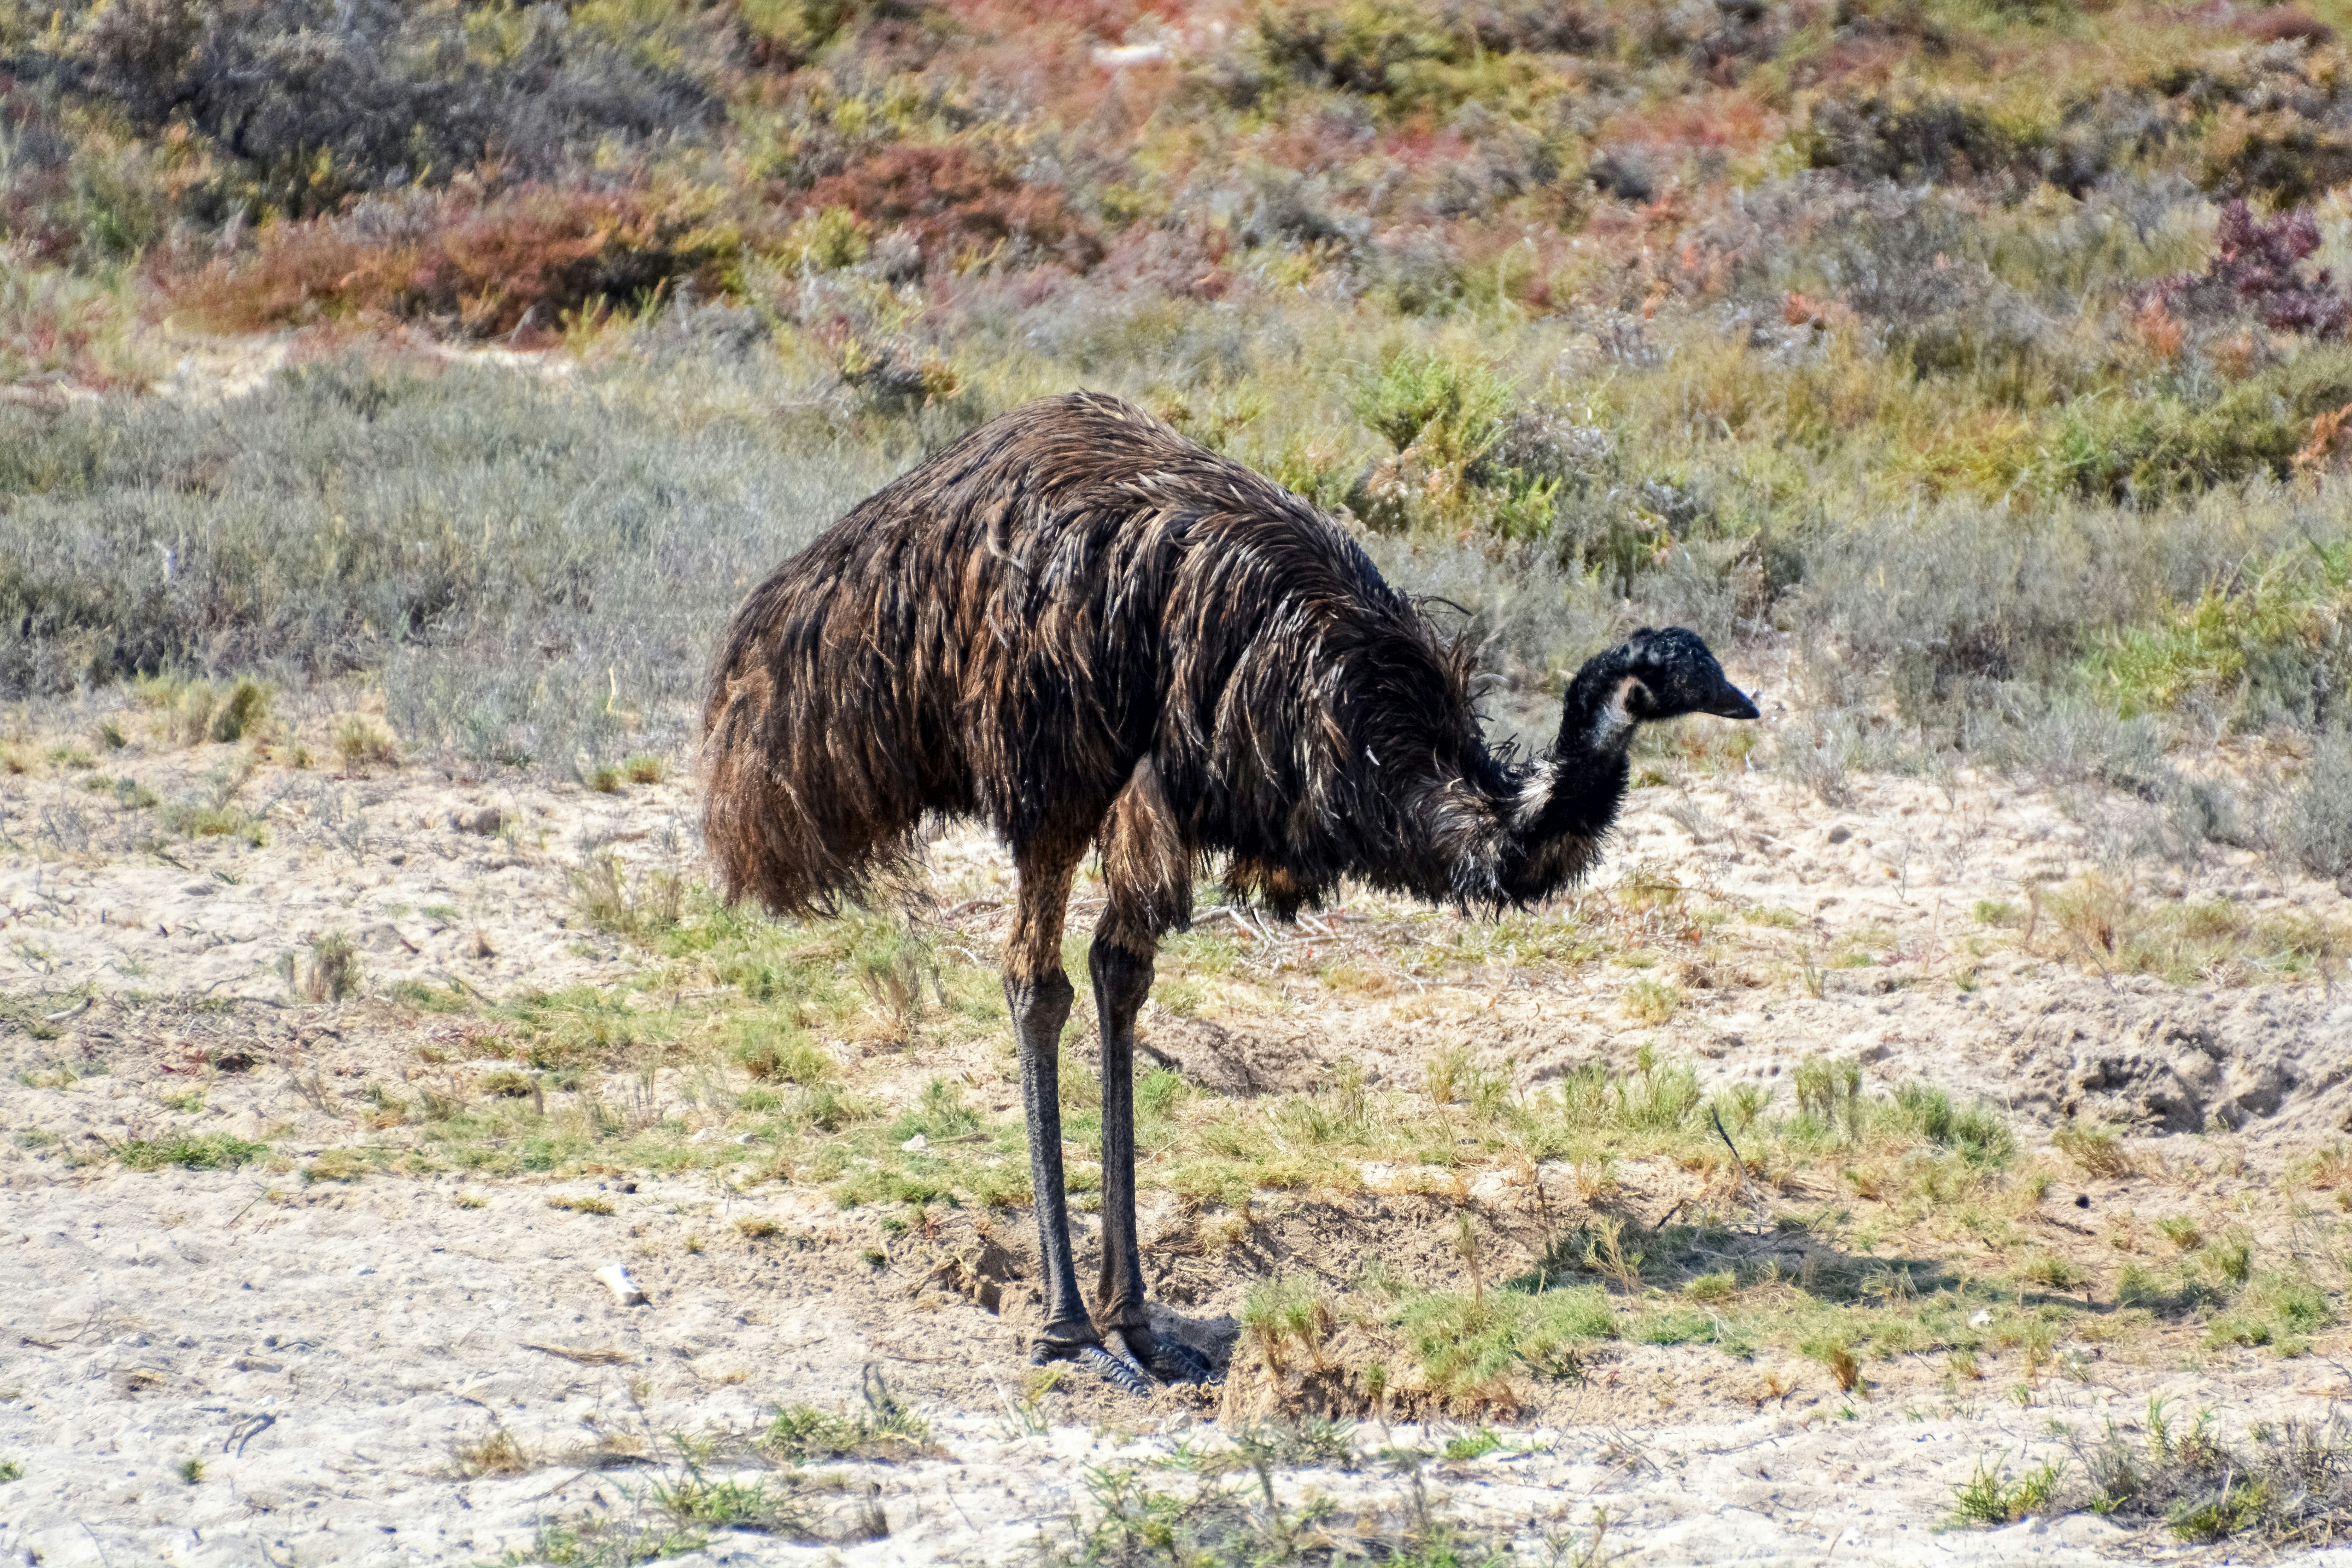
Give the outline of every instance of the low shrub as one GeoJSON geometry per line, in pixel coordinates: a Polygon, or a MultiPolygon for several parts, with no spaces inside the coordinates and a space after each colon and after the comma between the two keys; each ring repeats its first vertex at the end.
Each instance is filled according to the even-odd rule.
{"type": "Polygon", "coordinates": [[[903,229],[916,237],[927,260],[963,269],[1012,250],[1028,250],[1081,273],[1102,258],[1103,247],[1092,223],[1072,209],[1059,186],[1022,178],[1017,170],[981,149],[959,144],[892,145],[813,185],[806,197],[807,210],[819,216],[837,210],[875,229],[903,229]]]}
{"type": "Polygon", "coordinates": [[[537,185],[476,204],[449,197],[434,201],[410,226],[415,235],[386,244],[352,220],[333,217],[263,228],[251,256],[221,260],[173,283],[174,298],[189,313],[221,331],[251,331],[347,318],[428,319],[471,336],[551,335],[568,316],[601,302],[634,308],[686,281],[716,292],[719,271],[737,257],[740,242],[731,227],[709,216],[709,202],[691,192],[606,192],[537,185]]]}

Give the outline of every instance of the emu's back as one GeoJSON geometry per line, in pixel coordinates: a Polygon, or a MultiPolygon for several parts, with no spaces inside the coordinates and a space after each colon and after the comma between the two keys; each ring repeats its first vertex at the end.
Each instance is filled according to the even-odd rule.
{"type": "Polygon", "coordinates": [[[1081,845],[1145,755],[1197,848],[1288,870],[1288,884],[1314,889],[1418,840],[1404,823],[1426,792],[1471,775],[1496,784],[1472,718],[1464,662],[1385,582],[1348,536],[1297,497],[1116,398],[1082,393],[1030,404],[991,423],[872,495],[754,590],[724,637],[704,714],[707,840],[730,897],[754,896],[781,911],[819,910],[904,866],[923,814],[976,815],[992,823],[1017,849],[1049,839],[1081,845]]]}

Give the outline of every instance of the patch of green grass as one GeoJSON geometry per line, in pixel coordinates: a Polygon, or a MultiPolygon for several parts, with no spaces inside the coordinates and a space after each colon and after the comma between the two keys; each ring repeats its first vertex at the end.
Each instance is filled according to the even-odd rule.
{"type": "Polygon", "coordinates": [[[1684,1004],[1686,995],[1679,987],[1648,979],[1637,980],[1626,989],[1622,1005],[1627,1016],[1639,1022],[1654,1026],[1667,1023],[1684,1004]]]}
{"type": "Polygon", "coordinates": [[[193,1170],[234,1170],[267,1155],[268,1145],[243,1140],[227,1133],[215,1133],[190,1134],[149,1141],[131,1141],[112,1147],[117,1158],[129,1169],[151,1172],[170,1166],[193,1170]]]}
{"type": "Polygon", "coordinates": [[[777,1459],[795,1465],[837,1460],[903,1459],[932,1451],[933,1444],[929,1424],[893,1395],[877,1374],[869,1369],[864,1389],[862,1407],[834,1413],[803,1404],[780,1409],[760,1439],[761,1449],[777,1459]]]}
{"type": "Polygon", "coordinates": [[[1682,1291],[1685,1298],[1701,1304],[1717,1305],[1727,1303],[1736,1298],[1738,1288],[1737,1275],[1729,1269],[1719,1269],[1694,1277],[1684,1284],[1682,1291]]]}
{"type": "Polygon", "coordinates": [[[814,1518],[787,1488],[763,1477],[748,1481],[731,1478],[711,1479],[691,1466],[686,1475],[674,1481],[656,1481],[651,1490],[651,1501],[683,1529],[713,1528],[809,1540],[815,1538],[814,1518]]]}
{"type": "Polygon", "coordinates": [[[893,1123],[887,1136],[904,1142],[921,1134],[934,1143],[963,1137],[980,1129],[981,1115],[964,1103],[958,1087],[944,1079],[933,1078],[926,1083],[914,1108],[893,1123]]]}
{"type": "Polygon", "coordinates": [[[1915,1083],[1899,1087],[1890,1104],[1879,1110],[1874,1121],[1889,1131],[1912,1134],[1955,1153],[1971,1166],[1985,1170],[2005,1167],[2015,1158],[2016,1136],[1998,1110],[1983,1102],[1958,1107],[1946,1090],[1928,1085],[1915,1083]]]}
{"type": "Polygon", "coordinates": [[[1312,1274],[1294,1273],[1276,1277],[1253,1285],[1245,1296],[1240,1318],[1244,1338],[1267,1369],[1278,1376],[1294,1353],[1318,1368],[1324,1364],[1323,1345],[1336,1325],[1331,1300],[1312,1274]]]}
{"type": "Polygon", "coordinates": [[[1473,1432],[1449,1438],[1442,1449],[1443,1457],[1451,1462],[1465,1462],[1476,1459],[1501,1449],[1506,1446],[1502,1438],[1489,1428],[1482,1426],[1473,1432]]]}
{"type": "Polygon", "coordinates": [[[834,1060],[819,1045],[796,1029],[780,1028],[765,1017],[751,1017],[740,1020],[737,1028],[740,1042],[733,1055],[754,1079],[814,1087],[833,1081],[839,1074],[834,1060]]]}
{"type": "Polygon", "coordinates": [[[1221,1474],[1229,1469],[1248,1469],[1257,1483],[1246,1489],[1204,1484],[1182,1493],[1155,1491],[1137,1468],[1087,1466],[1084,1477],[1089,1504],[1067,1521],[1079,1563],[1106,1564],[1163,1562],[1213,1568],[1244,1564],[1284,1565],[1323,1561],[1325,1541],[1343,1540],[1368,1560],[1409,1568],[1488,1568],[1508,1561],[1507,1542],[1472,1535],[1434,1505],[1416,1472],[1428,1457],[1418,1451],[1391,1451],[1391,1465],[1412,1481],[1401,1519],[1375,1507],[1349,1516],[1329,1499],[1311,1496],[1295,1510],[1283,1503],[1271,1480],[1282,1448],[1255,1434],[1242,1434],[1230,1462],[1184,1467],[1221,1474]]]}
{"type": "Polygon", "coordinates": [[[1517,1373],[1529,1372],[1547,1379],[1573,1381],[1582,1376],[1581,1346],[1618,1336],[1618,1324],[1606,1294],[1598,1288],[1554,1289],[1533,1294],[1513,1289],[1471,1292],[1405,1292],[1394,1302],[1391,1319],[1430,1387],[1448,1394],[1474,1394],[1517,1373]]]}
{"type": "MultiPolygon", "coordinates": [[[[15,1073],[16,1081],[31,1089],[63,1089],[84,1079],[109,1075],[111,1067],[102,1058],[90,1056],[68,1060],[40,1056],[15,1073]]],[[[11,1005],[7,999],[0,998],[0,1016],[38,1038],[57,1038],[54,1026],[44,1037],[36,1031],[43,1025],[40,1005],[11,1005]]]]}
{"type": "Polygon", "coordinates": [[[423,1013],[446,1016],[472,1012],[478,1005],[476,996],[455,980],[438,985],[417,980],[404,980],[392,984],[383,994],[388,1000],[423,1013]]]}
{"type": "MultiPolygon", "coordinates": [[[[901,1146],[915,1135],[898,1136],[901,1126],[919,1131],[934,1121],[919,1109],[888,1126],[866,1126],[816,1151],[803,1173],[811,1180],[833,1181],[835,1200],[845,1207],[876,1204],[932,1205],[1007,1210],[1029,1200],[1029,1177],[1020,1125],[1009,1122],[989,1129],[983,1136],[950,1132],[953,1146],[909,1150],[901,1146]]],[[[1066,1170],[1066,1188],[1075,1195],[1099,1190],[1099,1173],[1091,1167],[1073,1166],[1066,1170]]],[[[979,1126],[977,1116],[966,1110],[947,1119],[949,1127],[979,1126]]],[[[835,1131],[850,1127],[863,1117],[845,1113],[835,1120],[835,1131]]],[[[843,1103],[832,1089],[824,1089],[825,1113],[843,1103]]],[[[824,1126],[813,1109],[811,1125],[824,1126]]]]}
{"type": "Polygon", "coordinates": [[[1968,1482],[1957,1489],[1952,1520],[1956,1524],[1994,1526],[2007,1524],[2033,1514],[2046,1512],[2059,1494],[2064,1473],[2062,1461],[2051,1460],[2027,1469],[2011,1479],[2004,1461],[1979,1462],[1968,1482]]]}
{"type": "Polygon", "coordinates": [[[2303,1275],[2284,1270],[2269,1270],[2255,1277],[2210,1324],[2204,1341],[2210,1348],[2226,1345],[2270,1346],[2282,1355],[2300,1354],[2309,1349],[2309,1336],[2333,1324],[2336,1315],[2325,1291],[2303,1275]]]}

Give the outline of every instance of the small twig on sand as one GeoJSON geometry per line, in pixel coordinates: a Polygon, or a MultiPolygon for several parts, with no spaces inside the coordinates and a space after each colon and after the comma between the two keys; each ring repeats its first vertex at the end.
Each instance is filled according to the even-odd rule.
{"type": "Polygon", "coordinates": [[[607,1349],[572,1347],[558,1344],[521,1342],[522,1348],[553,1355],[583,1364],[617,1364],[626,1363],[633,1359],[628,1352],[607,1349]]]}
{"type": "Polygon", "coordinates": [[[1709,1107],[1711,1122],[1730,1152],[1740,1182],[1742,1194],[1752,1203],[1757,1200],[1744,1160],[1739,1154],[1735,1144],[1720,1121],[1719,1113],[1711,1103],[1709,1107]]]}
{"type": "Polygon", "coordinates": [[[223,1446],[223,1452],[229,1452],[231,1444],[235,1444],[235,1456],[241,1458],[247,1444],[255,1436],[277,1424],[278,1415],[263,1413],[249,1417],[234,1429],[223,1446]]]}

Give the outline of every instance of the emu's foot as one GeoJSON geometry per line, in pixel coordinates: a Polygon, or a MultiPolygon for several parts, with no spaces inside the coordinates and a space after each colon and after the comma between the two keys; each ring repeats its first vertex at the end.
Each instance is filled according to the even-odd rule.
{"type": "Polygon", "coordinates": [[[1163,1384],[1202,1384],[1214,1381],[1214,1371],[1209,1361],[1191,1346],[1171,1337],[1158,1335],[1147,1327],[1114,1329],[1106,1335],[1106,1342],[1163,1384]]]}
{"type": "Polygon", "coordinates": [[[1115,1351],[1099,1342],[1060,1344],[1040,1341],[1032,1347],[1031,1364],[1042,1366],[1059,1361],[1072,1361],[1089,1367],[1123,1392],[1139,1396],[1148,1396],[1155,1386],[1145,1368],[1121,1351],[1115,1351]]]}

